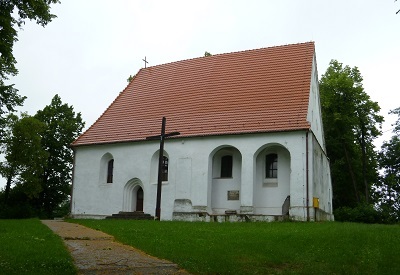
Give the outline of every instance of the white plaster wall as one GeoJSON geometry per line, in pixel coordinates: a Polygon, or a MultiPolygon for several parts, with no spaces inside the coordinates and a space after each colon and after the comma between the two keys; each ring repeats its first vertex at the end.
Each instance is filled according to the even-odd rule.
{"type": "Polygon", "coordinates": [[[329,214],[332,214],[332,187],[329,161],[326,156],[324,152],[317,141],[313,135],[312,138],[312,160],[311,158],[312,176],[311,182],[312,184],[312,196],[319,199],[319,209],[329,214]]]}
{"type": "Polygon", "coordinates": [[[324,150],[326,150],[325,146],[324,135],[322,120],[322,113],[321,109],[319,89],[318,74],[315,53],[314,55],[311,76],[311,81],[309,97],[308,112],[307,117],[307,121],[309,121],[311,125],[311,129],[315,136],[318,141],[321,145],[324,150]]]}
{"type": "MultiPolygon", "coordinates": [[[[291,201],[291,207],[303,209],[305,205],[306,178],[305,173],[305,131],[292,132],[205,137],[197,138],[179,138],[166,140],[165,149],[169,157],[169,181],[163,184],[162,189],[161,219],[171,220],[175,199],[189,199],[192,204],[193,210],[205,210],[212,213],[212,164],[210,160],[218,149],[224,147],[234,147],[241,156],[240,187],[240,201],[234,205],[252,211],[254,200],[254,189],[257,179],[257,157],[267,144],[276,144],[286,149],[290,157],[290,175],[282,175],[282,177],[289,177],[291,201]]],[[[123,201],[123,192],[125,184],[133,178],[139,179],[143,183],[144,197],[144,211],[154,215],[155,210],[156,184],[151,181],[151,160],[154,154],[159,148],[158,142],[154,141],[137,142],[106,145],[83,146],[76,148],[72,206],[72,215],[109,215],[122,211],[123,201]],[[100,160],[105,153],[110,153],[114,158],[114,182],[110,184],[99,182],[100,166],[100,160]]],[[[227,198],[226,192],[221,190],[221,197],[227,198]]],[[[279,198],[279,209],[284,201],[279,198]]],[[[286,195],[286,191],[281,191],[280,196],[286,195]]],[[[257,201],[262,201],[261,197],[257,197],[257,201]]]]}
{"type": "Polygon", "coordinates": [[[127,182],[134,178],[138,178],[143,184],[143,188],[145,197],[144,208],[155,204],[150,201],[155,201],[154,196],[156,190],[154,185],[149,185],[149,177],[150,157],[147,153],[152,148],[150,144],[144,143],[134,147],[123,144],[119,144],[100,146],[81,147],[76,149],[75,161],[72,205],[73,213],[80,214],[90,214],[109,215],[113,213],[117,213],[122,210],[123,202],[123,190],[127,182]],[[114,173],[113,183],[105,183],[105,179],[103,180],[99,179],[100,171],[100,160],[105,153],[110,153],[114,158],[114,173]]]}

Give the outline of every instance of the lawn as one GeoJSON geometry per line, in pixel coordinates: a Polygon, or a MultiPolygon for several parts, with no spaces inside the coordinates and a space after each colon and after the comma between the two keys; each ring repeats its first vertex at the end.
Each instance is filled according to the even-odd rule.
{"type": "Polygon", "coordinates": [[[0,220],[0,274],[53,274],[76,274],[77,272],[73,264],[72,258],[63,243],[60,237],[56,236],[49,228],[41,223],[39,219],[17,220],[0,220]]]}
{"type": "Polygon", "coordinates": [[[173,261],[183,268],[194,274],[400,274],[399,254],[400,248],[400,225],[372,225],[349,223],[328,222],[324,223],[305,223],[285,222],[263,223],[203,223],[112,220],[73,220],[76,222],[113,235],[120,242],[134,246],[152,255],[173,261]]]}

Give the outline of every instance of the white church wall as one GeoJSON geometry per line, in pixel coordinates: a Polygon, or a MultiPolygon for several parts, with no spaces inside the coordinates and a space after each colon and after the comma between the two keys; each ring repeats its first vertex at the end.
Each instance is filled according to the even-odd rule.
{"type": "Polygon", "coordinates": [[[309,121],[311,125],[311,129],[315,136],[318,141],[325,150],[324,133],[323,131],[322,116],[319,89],[318,74],[316,61],[315,54],[314,54],[312,70],[309,98],[308,108],[307,121],[309,121]]]}
{"type": "MultiPolygon", "coordinates": [[[[284,199],[288,193],[287,189],[279,189],[278,193],[270,190],[275,188],[265,187],[262,192],[256,192],[261,183],[257,178],[257,156],[269,144],[279,145],[284,152],[281,158],[283,163],[287,163],[290,168],[278,176],[286,182],[290,182],[291,205],[294,214],[297,208],[301,210],[305,205],[305,131],[261,134],[255,134],[168,139],[165,144],[165,150],[169,157],[169,180],[162,185],[161,219],[171,220],[177,200],[183,202],[178,208],[200,212],[205,211],[212,215],[212,203],[216,205],[221,209],[233,209],[245,212],[254,213],[253,203],[263,201],[263,193],[270,203],[275,202],[276,211],[267,214],[277,214],[280,210],[284,199]],[[240,156],[234,164],[235,171],[241,172],[234,175],[235,180],[232,184],[232,189],[225,189],[213,190],[212,162],[213,154],[223,147],[236,148],[234,154],[240,156]],[[228,190],[239,190],[239,200],[230,205],[227,201],[227,194],[228,190]]],[[[152,174],[158,173],[151,168],[152,157],[159,148],[158,142],[143,141],[139,142],[77,147],[73,189],[72,210],[72,215],[110,215],[123,210],[124,186],[131,180],[137,178],[143,184],[144,198],[144,212],[154,215],[157,185],[151,181],[152,174]],[[103,156],[108,153],[114,157],[114,176],[113,183],[105,184],[99,184],[100,162],[103,156]]],[[[268,213],[264,210],[259,213],[268,213]]]]}
{"type": "Polygon", "coordinates": [[[330,171],[330,166],[329,161],[326,156],[320,145],[314,136],[312,136],[312,177],[311,181],[312,185],[312,197],[318,199],[318,206],[313,213],[312,218],[320,220],[321,218],[331,220],[333,219],[332,211],[332,187],[330,171]],[[325,215],[327,217],[317,217],[318,213],[321,215],[325,215]]]}
{"type": "MultiPolygon", "coordinates": [[[[290,178],[290,214],[291,219],[298,220],[307,220],[307,210],[306,212],[307,202],[306,200],[307,196],[307,160],[306,162],[307,155],[306,151],[307,145],[307,137],[306,133],[302,132],[297,140],[298,142],[298,147],[289,150],[291,157],[291,162],[292,166],[290,178]]],[[[309,206],[311,200],[309,197],[309,206]]]]}

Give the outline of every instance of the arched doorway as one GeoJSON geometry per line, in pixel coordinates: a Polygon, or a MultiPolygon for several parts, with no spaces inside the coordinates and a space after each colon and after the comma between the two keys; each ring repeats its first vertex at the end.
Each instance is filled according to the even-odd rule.
{"type": "Polygon", "coordinates": [[[144,199],[144,191],[142,186],[142,182],[137,178],[133,178],[127,182],[124,188],[123,197],[123,211],[127,212],[142,211],[143,211],[144,199]]]}
{"type": "Polygon", "coordinates": [[[144,193],[142,188],[140,186],[136,193],[136,207],[135,211],[143,211],[143,207],[144,193]]]}

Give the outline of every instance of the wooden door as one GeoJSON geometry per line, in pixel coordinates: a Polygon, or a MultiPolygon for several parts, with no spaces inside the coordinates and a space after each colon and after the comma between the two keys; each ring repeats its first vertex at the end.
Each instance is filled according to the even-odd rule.
{"type": "Polygon", "coordinates": [[[136,211],[143,211],[143,205],[144,193],[142,188],[140,186],[138,190],[137,189],[136,198],[136,211]]]}

